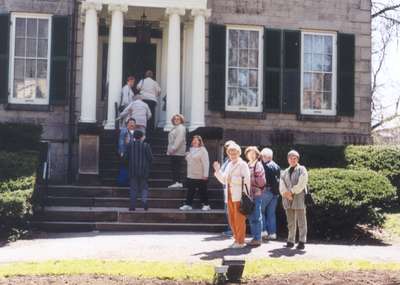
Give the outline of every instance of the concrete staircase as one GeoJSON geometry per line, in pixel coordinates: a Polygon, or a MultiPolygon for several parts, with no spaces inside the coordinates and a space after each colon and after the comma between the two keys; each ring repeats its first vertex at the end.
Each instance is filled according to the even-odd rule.
{"type": "MultiPolygon", "coordinates": [[[[129,203],[129,189],[125,187],[116,187],[116,179],[119,169],[119,159],[116,152],[117,140],[114,132],[106,132],[101,136],[100,151],[100,168],[101,186],[85,185],[50,185],[46,190],[45,207],[44,211],[36,213],[34,222],[40,229],[48,231],[62,231],[66,232],[99,230],[106,231],[190,231],[213,232],[223,231],[226,227],[226,219],[224,211],[223,195],[221,187],[215,179],[211,178],[209,184],[209,199],[212,210],[205,212],[200,210],[200,202],[196,197],[193,211],[183,212],[178,209],[183,204],[186,194],[186,188],[170,190],[166,187],[173,182],[170,180],[171,174],[169,158],[165,155],[168,135],[160,130],[155,130],[150,136],[149,144],[151,144],[154,156],[154,160],[149,181],[149,211],[144,211],[138,198],[136,211],[132,212],[128,211],[129,203]]],[[[186,169],[182,169],[182,174],[186,173],[186,169]]]]}

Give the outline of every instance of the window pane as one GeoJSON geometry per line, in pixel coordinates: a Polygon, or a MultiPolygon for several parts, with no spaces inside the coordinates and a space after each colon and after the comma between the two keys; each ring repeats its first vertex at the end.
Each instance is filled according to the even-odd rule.
{"type": "Polygon", "coordinates": [[[238,84],[238,69],[231,69],[233,68],[229,69],[229,74],[228,72],[229,80],[228,82],[229,86],[237,86],[238,84]]]}
{"type": "Polygon", "coordinates": [[[26,19],[24,18],[16,18],[15,25],[15,36],[18,37],[25,37],[26,29],[26,19]]]}
{"type": "Polygon", "coordinates": [[[312,36],[310,35],[304,35],[304,52],[307,53],[312,53],[313,50],[312,45],[312,36]]]}
{"type": "Polygon", "coordinates": [[[304,80],[303,87],[304,85],[304,90],[312,90],[312,74],[310,73],[305,73],[304,76],[304,80]]]}
{"type": "Polygon", "coordinates": [[[48,20],[44,19],[39,19],[38,30],[38,36],[41,38],[48,38],[48,20]]]}
{"type": "Polygon", "coordinates": [[[332,55],[324,55],[324,66],[323,71],[330,72],[332,71],[332,55]]]}
{"type": "Polygon", "coordinates": [[[231,106],[238,106],[239,104],[239,98],[238,89],[236,88],[229,88],[228,101],[228,105],[231,106]]]}
{"type": "Polygon", "coordinates": [[[239,66],[242,67],[248,67],[248,63],[249,59],[248,60],[249,55],[248,50],[240,50],[239,57],[239,66]]]}
{"type": "Polygon", "coordinates": [[[29,57],[36,57],[37,55],[37,39],[32,39],[28,38],[27,41],[26,52],[26,56],[29,57]]]}
{"type": "Polygon", "coordinates": [[[315,54],[313,55],[312,64],[312,70],[315,71],[322,71],[323,63],[323,55],[319,54],[315,54]]]}
{"type": "Polygon", "coordinates": [[[250,50],[249,53],[249,67],[258,68],[258,50],[250,50]]]}
{"type": "Polygon", "coordinates": [[[25,88],[24,81],[22,80],[14,80],[13,96],[14,98],[23,99],[25,98],[25,88]]]}
{"type": "Polygon", "coordinates": [[[331,91],[332,89],[332,75],[330,74],[324,74],[324,91],[331,91]]]}
{"type": "Polygon", "coordinates": [[[240,69],[239,72],[239,86],[242,87],[246,87],[248,86],[249,78],[249,74],[248,70],[244,69],[240,69]]]}
{"type": "Polygon", "coordinates": [[[26,62],[25,78],[36,78],[36,60],[27,59],[26,62]]]}
{"type": "Polygon", "coordinates": [[[306,53],[304,56],[304,70],[307,71],[312,71],[312,54],[310,53],[306,53]]]}
{"type": "Polygon", "coordinates": [[[45,39],[39,39],[38,42],[38,57],[47,58],[48,48],[48,41],[45,39]]]}
{"type": "Polygon", "coordinates": [[[239,50],[237,49],[229,49],[229,66],[238,67],[239,65],[238,66],[239,50]]]}
{"type": "Polygon", "coordinates": [[[249,73],[249,86],[255,88],[259,87],[258,86],[258,71],[256,70],[250,70],[249,73]]]}
{"type": "Polygon", "coordinates": [[[324,50],[323,47],[324,41],[323,43],[323,38],[322,36],[314,35],[313,38],[313,53],[318,53],[322,54],[324,50]]]}
{"type": "Polygon", "coordinates": [[[333,109],[332,108],[332,93],[330,92],[324,92],[323,95],[322,105],[322,109],[327,110],[333,109]]]}
{"type": "Polygon", "coordinates": [[[324,39],[324,53],[327,54],[332,54],[333,50],[333,40],[332,36],[325,36],[324,39]]]}
{"type": "Polygon", "coordinates": [[[47,98],[48,91],[47,88],[47,80],[45,79],[37,79],[36,96],[36,98],[38,98],[42,99],[47,98]]]}
{"type": "Polygon", "coordinates": [[[315,109],[320,110],[321,108],[322,93],[320,92],[313,92],[312,99],[312,109],[315,109]]]}
{"type": "Polygon", "coordinates": [[[242,48],[243,48],[247,49],[249,46],[249,32],[247,31],[240,30],[239,33],[239,47],[242,48]]]}
{"type": "Polygon", "coordinates": [[[249,47],[253,49],[258,49],[259,47],[259,32],[255,31],[251,31],[250,34],[250,38],[249,47]]]}
{"type": "Polygon", "coordinates": [[[24,93],[25,99],[33,99],[35,98],[36,88],[36,79],[31,78],[27,79],[26,77],[25,82],[25,95],[24,93]]]}
{"type": "Polygon", "coordinates": [[[16,38],[15,43],[15,56],[22,57],[26,56],[25,55],[25,39],[23,38],[16,38]]]}
{"type": "Polygon", "coordinates": [[[47,78],[47,60],[38,60],[37,63],[37,77],[40,78],[47,78]]]}
{"type": "Polygon", "coordinates": [[[249,89],[249,93],[251,94],[248,102],[248,106],[251,107],[257,107],[258,105],[258,89],[252,88],[253,89],[249,89]]]}
{"type": "Polygon", "coordinates": [[[14,78],[17,79],[24,79],[25,61],[24,59],[15,59],[14,64],[14,78]]]}
{"type": "Polygon", "coordinates": [[[312,109],[312,91],[305,91],[304,93],[303,104],[303,108],[306,109],[312,109]]]}
{"type": "Polygon", "coordinates": [[[28,18],[27,21],[27,37],[31,37],[36,38],[37,36],[37,19],[28,18]]]}
{"type": "Polygon", "coordinates": [[[323,89],[323,74],[317,73],[312,75],[312,90],[317,91],[322,91],[323,89]]]}

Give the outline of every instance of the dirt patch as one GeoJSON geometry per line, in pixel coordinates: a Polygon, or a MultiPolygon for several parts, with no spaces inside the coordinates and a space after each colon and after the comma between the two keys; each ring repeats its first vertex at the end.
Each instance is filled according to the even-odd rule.
{"type": "MultiPolygon", "coordinates": [[[[293,284],[300,285],[369,285],[400,285],[400,272],[386,271],[357,271],[355,272],[340,272],[306,273],[283,275],[269,276],[248,281],[241,283],[256,285],[268,285],[266,284],[283,285],[293,284]]],[[[210,283],[202,282],[178,281],[146,279],[138,279],[120,276],[103,276],[81,275],[79,276],[30,276],[6,278],[0,279],[0,285],[56,285],[60,284],[67,285],[142,285],[148,284],[161,285],[205,285],[210,283]]]]}

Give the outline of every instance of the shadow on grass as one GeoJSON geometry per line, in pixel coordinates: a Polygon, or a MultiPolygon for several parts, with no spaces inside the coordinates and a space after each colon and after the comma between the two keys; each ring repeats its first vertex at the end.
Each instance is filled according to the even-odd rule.
{"type": "Polygon", "coordinates": [[[273,258],[288,257],[293,257],[297,255],[303,255],[307,252],[301,250],[285,248],[285,247],[283,248],[279,248],[273,249],[268,251],[269,255],[269,257],[273,258]]]}

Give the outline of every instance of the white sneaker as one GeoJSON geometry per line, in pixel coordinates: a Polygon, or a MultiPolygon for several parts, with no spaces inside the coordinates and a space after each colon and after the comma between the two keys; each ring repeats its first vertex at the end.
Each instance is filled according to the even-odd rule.
{"type": "Polygon", "coordinates": [[[183,187],[182,183],[176,182],[173,184],[168,186],[168,188],[182,188],[183,187]]]}
{"type": "Polygon", "coordinates": [[[202,210],[203,211],[210,211],[211,209],[212,208],[208,205],[203,205],[202,210]]]}
{"type": "Polygon", "coordinates": [[[237,244],[238,243],[234,242],[228,247],[231,248],[236,248],[237,244]]]}
{"type": "Polygon", "coordinates": [[[246,247],[246,244],[245,243],[241,244],[236,243],[230,248],[236,249],[240,249],[246,247]]]}
{"type": "Polygon", "coordinates": [[[268,232],[267,231],[263,231],[261,234],[262,241],[263,240],[267,240],[268,238],[268,232]]]}
{"type": "Polygon", "coordinates": [[[272,234],[268,236],[268,239],[271,240],[276,240],[277,239],[277,235],[276,234],[272,234]]]}
{"type": "Polygon", "coordinates": [[[186,205],[184,205],[179,208],[181,211],[188,211],[192,210],[192,206],[186,205]]]}

